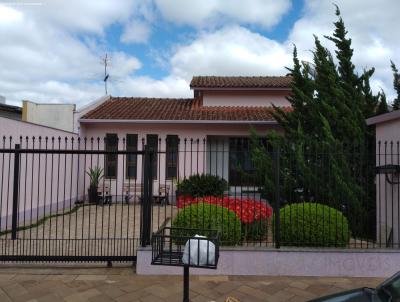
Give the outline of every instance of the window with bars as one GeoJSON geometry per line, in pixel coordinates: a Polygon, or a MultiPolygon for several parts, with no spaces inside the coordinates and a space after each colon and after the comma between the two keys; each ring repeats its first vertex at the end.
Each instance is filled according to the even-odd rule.
{"type": "Polygon", "coordinates": [[[167,135],[166,142],[166,178],[169,179],[175,178],[177,177],[177,173],[178,151],[178,144],[179,140],[177,135],[167,135]]]}
{"type": "MultiPolygon", "coordinates": [[[[117,176],[118,155],[116,154],[106,154],[105,157],[105,169],[104,174],[106,178],[116,178],[117,176]]],[[[108,134],[110,133],[106,134],[105,143],[105,151],[118,151],[118,138],[117,134],[108,134]]]]}
{"type": "Polygon", "coordinates": [[[157,170],[158,164],[158,135],[154,134],[148,134],[147,137],[147,144],[150,150],[154,152],[152,165],[152,169],[153,179],[157,179],[157,174],[158,168],[157,170]]]}
{"type": "Polygon", "coordinates": [[[256,170],[253,163],[251,157],[250,142],[249,138],[236,137],[229,139],[229,184],[233,186],[251,186],[255,185],[256,177],[256,170]]]}
{"type": "MultiPolygon", "coordinates": [[[[137,154],[127,154],[126,159],[126,178],[129,179],[135,179],[137,176],[137,154]]],[[[128,151],[132,151],[136,152],[138,147],[138,135],[136,134],[127,134],[126,137],[126,150],[128,151]]]]}

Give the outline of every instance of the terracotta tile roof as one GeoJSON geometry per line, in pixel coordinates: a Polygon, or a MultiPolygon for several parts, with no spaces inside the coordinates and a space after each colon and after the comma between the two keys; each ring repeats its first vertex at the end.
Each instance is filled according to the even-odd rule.
{"type": "Polygon", "coordinates": [[[184,120],[203,121],[274,121],[272,114],[273,110],[271,107],[207,107],[199,106],[199,101],[195,99],[167,99],[153,98],[111,97],[111,98],[83,116],[82,119],[129,120],[149,120],[180,121],[184,120]]]}
{"type": "Polygon", "coordinates": [[[289,88],[292,81],[292,76],[193,76],[190,86],[192,88],[289,88]]]}

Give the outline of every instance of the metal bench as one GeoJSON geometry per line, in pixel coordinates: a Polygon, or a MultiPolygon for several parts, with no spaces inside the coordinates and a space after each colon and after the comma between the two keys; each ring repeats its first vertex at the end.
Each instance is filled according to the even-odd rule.
{"type": "Polygon", "coordinates": [[[133,182],[123,183],[124,200],[127,205],[132,198],[136,199],[133,201],[135,202],[137,198],[141,203],[142,200],[144,188],[142,184],[133,182]]]}

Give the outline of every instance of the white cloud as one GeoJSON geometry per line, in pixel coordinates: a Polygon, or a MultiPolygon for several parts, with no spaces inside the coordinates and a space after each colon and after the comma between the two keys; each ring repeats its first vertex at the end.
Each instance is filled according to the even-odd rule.
{"type": "MultiPolygon", "coordinates": [[[[400,39],[398,39],[398,14],[400,10],[400,1],[394,0],[361,0],[353,1],[339,0],[334,2],[339,6],[350,37],[352,38],[352,46],[354,49],[354,61],[360,72],[365,68],[375,67],[376,71],[373,78],[372,85],[376,92],[381,87],[385,89],[389,99],[394,99],[394,92],[391,85],[392,79],[392,73],[390,69],[390,59],[392,59],[400,65],[400,39]]],[[[298,46],[299,54],[301,56],[309,58],[310,54],[309,50],[313,48],[313,38],[312,34],[316,34],[322,39],[322,35],[330,35],[333,31],[333,24],[336,20],[334,13],[334,7],[330,1],[308,0],[305,2],[304,15],[301,19],[297,21],[287,41],[292,42],[298,46]]],[[[332,50],[333,45],[325,40],[323,45],[329,45],[332,50]]]]}
{"type": "Polygon", "coordinates": [[[133,20],[130,22],[125,26],[123,34],[121,36],[120,40],[125,43],[146,43],[150,37],[151,31],[150,25],[144,22],[140,21],[133,20]]]}
{"type": "Polygon", "coordinates": [[[168,20],[175,23],[192,25],[200,27],[218,24],[222,21],[227,22],[235,22],[260,25],[267,28],[275,25],[280,21],[282,17],[291,7],[291,1],[287,0],[282,0],[278,1],[272,0],[228,0],[193,0],[189,1],[185,0],[155,0],[158,8],[163,16],[168,20]]]}
{"type": "Polygon", "coordinates": [[[115,53],[111,53],[110,59],[111,63],[111,66],[110,66],[113,76],[118,77],[123,77],[131,75],[136,70],[141,68],[141,64],[139,60],[137,58],[130,56],[125,53],[121,52],[113,52],[115,53]]]}
{"type": "Polygon", "coordinates": [[[4,6],[0,6],[0,24],[7,24],[15,22],[18,22],[22,20],[23,14],[20,12],[14,9],[4,6]]]}
{"type": "MultiPolygon", "coordinates": [[[[143,66],[135,56],[116,50],[111,52],[110,81],[110,92],[114,95],[166,97],[190,97],[189,82],[193,75],[281,75],[287,72],[284,66],[291,66],[292,43],[297,44],[301,59],[310,59],[314,33],[320,36],[332,33],[333,23],[336,19],[331,1],[307,0],[300,19],[295,24],[285,42],[280,43],[245,28],[244,23],[268,29],[277,24],[290,8],[290,1],[248,0],[244,6],[242,0],[192,0],[126,0],[122,1],[100,0],[95,2],[75,0],[43,0],[40,6],[0,5],[0,36],[2,40],[0,50],[0,93],[14,103],[26,98],[36,101],[64,101],[82,103],[99,98],[105,92],[101,80],[104,72],[99,59],[104,54],[105,48],[101,43],[106,29],[112,24],[119,24],[124,28],[120,40],[126,43],[146,43],[157,25],[156,14],[160,14],[171,23],[192,25],[199,30],[184,42],[169,49],[156,49],[155,52],[165,54],[169,74],[160,80],[145,76],[138,76],[134,73],[143,66]]],[[[400,66],[400,41],[397,37],[397,16],[400,9],[400,0],[356,0],[350,1],[336,0],[340,7],[355,50],[354,59],[360,70],[374,66],[376,71],[371,83],[375,90],[382,88],[386,91],[389,99],[393,98],[392,75],[389,64],[391,58],[400,66]]],[[[328,45],[332,46],[331,42],[323,41],[328,45]]]]}
{"type": "Polygon", "coordinates": [[[28,85],[26,83],[6,82],[0,80],[1,94],[7,96],[7,102],[13,104],[20,105],[20,101],[25,100],[31,100],[36,102],[55,103],[66,103],[81,104],[100,97],[104,91],[104,87],[100,84],[91,84],[79,83],[69,84],[65,82],[53,81],[47,81],[35,82],[28,85]]]}
{"type": "Polygon", "coordinates": [[[87,32],[101,34],[105,27],[115,22],[125,22],[138,7],[140,0],[124,0],[120,1],[100,0],[92,1],[70,0],[42,0],[38,1],[41,5],[35,6],[27,5],[15,6],[19,9],[30,15],[34,18],[69,31],[87,32]]]}
{"type": "Polygon", "coordinates": [[[171,59],[172,73],[182,77],[188,79],[195,75],[281,75],[286,73],[285,66],[291,66],[291,55],[286,47],[278,43],[263,36],[238,26],[233,26],[224,28],[215,32],[203,34],[190,44],[179,47],[171,59]]]}
{"type": "Polygon", "coordinates": [[[148,97],[174,97],[178,98],[185,97],[192,97],[193,93],[189,89],[189,82],[184,79],[180,77],[171,75],[159,80],[154,79],[149,77],[129,77],[123,80],[119,81],[112,85],[112,94],[121,94],[125,96],[148,97]]]}
{"type": "MultiPolygon", "coordinates": [[[[97,98],[103,94],[104,90],[100,84],[103,77],[103,68],[100,62],[100,57],[104,54],[102,46],[90,39],[80,39],[71,31],[64,28],[59,22],[46,17],[46,13],[42,12],[39,17],[39,12],[32,13],[28,10],[41,9],[42,7],[7,6],[0,4],[0,34],[1,38],[0,57],[1,66],[0,71],[0,94],[5,95],[8,101],[17,104],[23,99],[29,98],[34,101],[64,101],[77,102],[88,101],[94,97],[97,98]]],[[[131,75],[142,66],[138,59],[124,52],[111,52],[112,61],[111,68],[116,77],[126,77],[131,75]]],[[[107,23],[99,25],[98,30],[102,30],[107,23]]],[[[86,16],[88,18],[99,15],[95,14],[86,16]]],[[[75,29],[73,24],[71,29],[75,29]]]]}

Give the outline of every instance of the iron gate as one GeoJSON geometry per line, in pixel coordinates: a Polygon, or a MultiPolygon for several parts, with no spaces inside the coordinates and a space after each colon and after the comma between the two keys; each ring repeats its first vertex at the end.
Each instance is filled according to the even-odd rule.
{"type": "Polygon", "coordinates": [[[98,139],[50,138],[32,138],[20,139],[16,145],[11,138],[3,138],[0,153],[0,261],[135,261],[137,246],[146,245],[150,242],[151,228],[152,172],[151,168],[153,153],[146,147],[139,151],[123,147],[114,149],[107,148],[107,141],[98,139]],[[103,171],[103,178],[96,184],[91,182],[90,169],[103,171]],[[127,171],[129,162],[141,167],[140,172],[132,178],[127,171]],[[118,159],[119,165],[113,167],[113,159],[118,159]]]}

